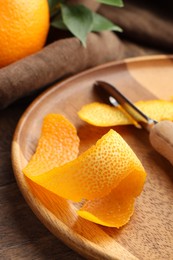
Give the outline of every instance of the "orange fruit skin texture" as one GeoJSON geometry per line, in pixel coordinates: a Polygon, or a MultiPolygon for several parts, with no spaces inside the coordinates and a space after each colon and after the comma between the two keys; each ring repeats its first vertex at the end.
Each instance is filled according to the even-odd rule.
{"type": "Polygon", "coordinates": [[[49,28],[49,9],[47,0],[28,0],[30,1],[22,0],[12,0],[14,1],[7,0],[3,0],[0,4],[0,67],[6,66],[22,58],[38,51],[44,46],[47,36],[49,28]]]}
{"type": "Polygon", "coordinates": [[[123,125],[132,124],[132,121],[127,117],[124,114],[121,110],[112,106],[102,103],[96,102],[94,102],[83,106],[79,112],[78,111],[78,116],[84,121],[90,124],[97,126],[101,126],[105,127],[108,126],[123,125]]]}
{"type": "Polygon", "coordinates": [[[50,211],[57,217],[64,211],[68,208],[68,201],[60,197],[48,190],[43,187],[32,181],[31,176],[38,175],[50,170],[55,167],[63,164],[67,162],[76,158],[78,154],[79,150],[79,139],[75,128],[64,116],[56,114],[49,114],[44,118],[42,126],[41,133],[36,150],[29,163],[22,171],[27,172],[26,180],[33,195],[37,199],[50,211]]]}
{"type": "MultiPolygon", "coordinates": [[[[95,102],[86,105],[82,107],[80,111],[78,113],[79,117],[86,122],[92,125],[103,127],[113,126],[120,125],[127,125],[131,124],[138,125],[138,123],[133,120],[129,117],[120,109],[103,103],[95,102]]],[[[157,120],[155,121],[169,120],[173,121],[173,102],[164,100],[151,100],[147,101],[139,101],[135,103],[136,106],[148,116],[151,118],[157,120]]]]}
{"type": "MultiPolygon", "coordinates": [[[[143,184],[146,175],[143,167],[137,157],[128,145],[122,138],[120,135],[113,130],[110,130],[107,134],[97,141],[96,145],[93,146],[74,160],[67,163],[59,167],[54,167],[51,171],[35,176],[31,176],[33,181],[56,194],[60,196],[77,202],[83,199],[91,200],[105,196],[114,188],[126,177],[130,174],[135,175],[138,180],[142,178],[142,182],[138,184],[135,190],[133,185],[134,192],[138,194],[137,190],[141,191],[141,183],[143,184]]],[[[128,189],[130,189],[129,185],[128,189]]]]}
{"type": "Polygon", "coordinates": [[[141,168],[141,172],[134,171],[130,172],[128,176],[123,179],[109,194],[104,197],[98,199],[92,200],[88,200],[78,212],[78,215],[86,219],[99,224],[110,227],[114,227],[118,228],[124,225],[129,221],[131,216],[133,215],[134,209],[135,198],[140,195],[146,178],[146,174],[141,168]]]}
{"type": "Polygon", "coordinates": [[[173,102],[164,100],[150,100],[148,101],[139,101],[136,103],[138,108],[140,109],[146,114],[157,121],[168,120],[173,121],[173,102]]]}
{"type": "Polygon", "coordinates": [[[61,165],[76,158],[78,154],[79,150],[79,139],[77,135],[75,127],[67,120],[64,116],[56,114],[49,114],[44,118],[41,133],[35,154],[32,157],[29,163],[23,170],[24,174],[26,172],[28,176],[36,176],[48,171],[53,168],[61,165]]]}
{"type": "Polygon", "coordinates": [[[101,225],[111,227],[116,227],[118,228],[126,224],[130,219],[134,211],[134,206],[135,198],[130,195],[125,193],[119,193],[118,189],[113,189],[110,194],[105,197],[91,201],[87,201],[82,208],[78,211],[78,215],[86,219],[101,225]]]}
{"type": "Polygon", "coordinates": [[[135,198],[141,193],[146,177],[145,170],[137,157],[120,135],[113,130],[111,130],[100,139],[90,148],[77,158],[79,142],[75,128],[70,122],[61,115],[49,114],[44,118],[41,136],[36,151],[28,164],[23,171],[34,195],[50,210],[56,215],[58,211],[58,207],[67,204],[60,198],[63,198],[75,201],[79,201],[84,198],[87,200],[78,212],[79,216],[96,223],[106,226],[118,228],[127,223],[132,215],[134,210],[134,206],[135,198]]]}

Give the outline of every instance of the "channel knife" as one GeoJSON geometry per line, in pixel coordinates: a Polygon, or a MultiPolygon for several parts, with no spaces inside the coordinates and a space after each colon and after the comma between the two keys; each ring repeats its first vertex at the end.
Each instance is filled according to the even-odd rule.
{"type": "Polygon", "coordinates": [[[114,86],[107,82],[103,81],[96,81],[94,85],[94,86],[97,91],[97,92],[101,92],[105,99],[112,105],[116,107],[121,106],[121,110],[122,108],[134,121],[139,123],[135,124],[135,126],[139,127],[143,127],[149,131],[149,138],[150,142],[154,149],[167,159],[169,160],[172,165],[173,165],[173,122],[165,120],[165,121],[158,122],[151,118],[150,118],[141,111],[125,96],[114,86]]]}

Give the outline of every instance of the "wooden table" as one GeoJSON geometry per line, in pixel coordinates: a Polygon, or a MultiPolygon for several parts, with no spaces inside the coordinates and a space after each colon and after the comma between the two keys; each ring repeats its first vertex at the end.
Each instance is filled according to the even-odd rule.
{"type": "MultiPolygon", "coordinates": [[[[39,221],[26,203],[21,194],[15,181],[12,168],[10,155],[11,151],[11,143],[14,131],[18,121],[24,110],[29,104],[31,100],[24,100],[14,104],[1,112],[0,113],[0,204],[1,208],[0,219],[0,259],[8,260],[9,259],[62,259],[60,260],[84,259],[65,245],[48,231],[39,221]]],[[[129,50],[125,53],[127,57],[132,56],[143,55],[156,52],[141,48],[132,44],[127,44],[129,50]]]]}

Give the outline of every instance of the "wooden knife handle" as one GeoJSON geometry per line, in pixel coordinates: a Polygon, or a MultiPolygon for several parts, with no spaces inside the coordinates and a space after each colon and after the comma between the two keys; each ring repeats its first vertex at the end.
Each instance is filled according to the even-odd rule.
{"type": "Polygon", "coordinates": [[[154,125],[150,131],[150,136],[149,134],[150,140],[150,141],[154,149],[167,159],[169,160],[172,165],[173,165],[173,122],[169,121],[162,121],[154,125]]]}

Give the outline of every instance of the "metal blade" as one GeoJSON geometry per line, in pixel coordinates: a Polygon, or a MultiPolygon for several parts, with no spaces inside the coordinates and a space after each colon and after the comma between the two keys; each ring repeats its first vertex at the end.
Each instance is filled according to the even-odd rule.
{"type": "Polygon", "coordinates": [[[108,100],[112,105],[116,107],[120,105],[131,117],[141,125],[147,129],[147,130],[155,124],[158,122],[150,118],[146,115],[140,110],[115,87],[112,85],[106,82],[102,81],[96,81],[95,85],[94,83],[95,88],[97,88],[97,91],[103,91],[104,98],[107,98],[107,102],[108,100]]]}

